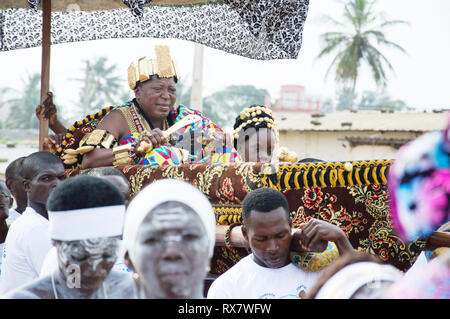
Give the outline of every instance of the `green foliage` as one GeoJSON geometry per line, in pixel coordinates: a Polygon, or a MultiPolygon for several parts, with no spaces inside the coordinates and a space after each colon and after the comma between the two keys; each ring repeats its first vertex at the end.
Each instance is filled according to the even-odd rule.
{"type": "Polygon", "coordinates": [[[117,64],[109,65],[108,62],[107,57],[98,57],[91,61],[84,60],[85,65],[83,69],[84,78],[72,79],[75,81],[80,82],[83,84],[80,90],[79,97],[79,101],[77,105],[79,109],[78,117],[80,118],[98,111],[106,106],[120,104],[131,98],[131,93],[123,88],[127,87],[126,83],[122,76],[117,75],[117,64]]]}
{"type": "Polygon", "coordinates": [[[406,103],[401,100],[393,100],[387,93],[383,92],[380,93],[372,91],[364,91],[362,94],[357,106],[358,110],[379,110],[394,111],[403,110],[407,108],[406,103]]]}
{"type": "Polygon", "coordinates": [[[338,21],[328,16],[324,16],[324,20],[332,23],[334,27],[342,29],[342,31],[327,32],[321,35],[324,45],[317,58],[322,58],[329,55],[334,55],[332,62],[328,69],[326,76],[334,69],[335,71],[335,81],[342,85],[350,93],[354,95],[361,64],[366,63],[372,72],[372,76],[377,85],[381,87],[385,87],[387,83],[386,67],[393,72],[393,67],[386,57],[380,51],[380,46],[390,47],[406,53],[404,49],[399,45],[393,42],[387,40],[383,31],[387,27],[393,25],[404,24],[408,22],[397,20],[386,20],[383,13],[377,12],[373,9],[377,0],[346,0],[344,7],[343,21],[338,21]]]}
{"type": "Polygon", "coordinates": [[[364,91],[359,98],[357,94],[353,95],[350,90],[344,89],[338,93],[336,100],[336,111],[341,111],[349,109],[353,102],[353,104],[355,109],[360,110],[399,111],[409,109],[404,101],[392,99],[385,91],[364,91]]]}
{"type": "Polygon", "coordinates": [[[21,129],[30,128],[39,129],[39,122],[35,114],[35,110],[40,101],[40,76],[37,72],[28,76],[23,82],[23,88],[19,90],[11,88],[3,88],[2,90],[5,95],[9,97],[2,102],[3,107],[8,109],[9,111],[4,124],[5,128],[21,129]]]}
{"type": "Polygon", "coordinates": [[[251,85],[235,85],[227,87],[223,90],[214,93],[208,96],[203,99],[203,113],[214,122],[223,128],[229,128],[233,126],[236,117],[243,108],[256,104],[264,105],[265,98],[268,94],[267,90],[263,89],[258,89],[251,85]]]}

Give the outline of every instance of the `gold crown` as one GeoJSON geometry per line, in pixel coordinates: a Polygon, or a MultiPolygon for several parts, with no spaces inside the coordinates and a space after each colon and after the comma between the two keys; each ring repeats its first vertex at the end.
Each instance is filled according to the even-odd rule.
{"type": "Polygon", "coordinates": [[[147,80],[153,75],[157,75],[162,78],[166,78],[175,77],[179,80],[179,77],[175,63],[171,58],[169,48],[165,45],[155,46],[156,55],[156,59],[149,59],[146,57],[139,58],[137,68],[132,61],[128,69],[128,81],[129,87],[133,90],[135,89],[138,81],[142,82],[147,80]]]}

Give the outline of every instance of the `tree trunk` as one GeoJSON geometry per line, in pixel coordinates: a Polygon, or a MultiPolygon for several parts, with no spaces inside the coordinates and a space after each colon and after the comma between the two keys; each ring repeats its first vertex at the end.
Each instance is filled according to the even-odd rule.
{"type": "Polygon", "coordinates": [[[357,75],[356,75],[353,80],[353,83],[351,93],[350,103],[349,107],[350,111],[354,110],[355,98],[355,91],[356,85],[357,75]]]}

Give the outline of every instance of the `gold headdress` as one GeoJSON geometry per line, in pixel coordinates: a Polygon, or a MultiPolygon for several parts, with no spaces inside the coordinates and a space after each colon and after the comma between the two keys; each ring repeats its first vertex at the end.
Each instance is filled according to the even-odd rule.
{"type": "Polygon", "coordinates": [[[149,59],[146,57],[139,58],[137,68],[133,62],[130,65],[128,69],[128,84],[133,91],[136,87],[138,81],[142,82],[147,80],[153,75],[157,75],[162,78],[166,78],[175,77],[179,80],[179,77],[175,63],[171,58],[169,48],[165,45],[155,46],[156,55],[156,59],[149,59]]]}

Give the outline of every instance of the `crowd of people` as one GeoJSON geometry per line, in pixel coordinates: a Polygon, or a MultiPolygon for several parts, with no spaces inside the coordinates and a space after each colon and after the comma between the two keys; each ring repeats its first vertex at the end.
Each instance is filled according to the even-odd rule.
{"type": "MultiPolygon", "coordinates": [[[[63,146],[61,141],[66,132],[64,126],[58,121],[50,93],[45,105],[38,106],[36,114],[47,118],[54,134],[45,140],[45,149],[17,159],[10,163],[5,173],[5,181],[0,181],[0,240],[1,244],[0,269],[0,298],[76,299],[153,299],[158,298],[209,299],[332,298],[450,298],[450,253],[448,244],[431,240],[410,270],[405,273],[375,256],[355,249],[343,231],[336,225],[314,218],[293,230],[286,196],[278,190],[262,187],[249,192],[242,204],[242,225],[217,226],[212,203],[198,188],[184,181],[169,179],[158,180],[144,187],[132,197],[128,180],[117,166],[126,165],[176,165],[182,163],[250,162],[299,161],[295,154],[280,157],[278,136],[272,111],[264,106],[254,105],[243,109],[236,119],[233,134],[228,134],[198,111],[185,106],[175,108],[177,71],[167,49],[158,47],[156,60],[140,59],[137,67],[130,65],[128,82],[135,95],[134,99],[108,112],[93,131],[87,133],[78,146],[81,172],[78,176],[67,178],[63,159],[54,153],[63,146]],[[250,248],[250,253],[213,281],[206,294],[204,288],[215,246],[223,243],[250,248]],[[290,259],[291,252],[320,254],[334,249],[337,259],[319,271],[309,271],[295,266],[290,259]],[[169,138],[165,132],[191,115],[197,116],[195,120],[177,128],[169,138]],[[199,147],[188,153],[180,145],[187,141],[199,147]]],[[[450,231],[450,127],[443,131],[428,133],[403,147],[390,170],[388,185],[395,230],[402,239],[408,242],[421,238],[432,238],[450,231]]]]}

